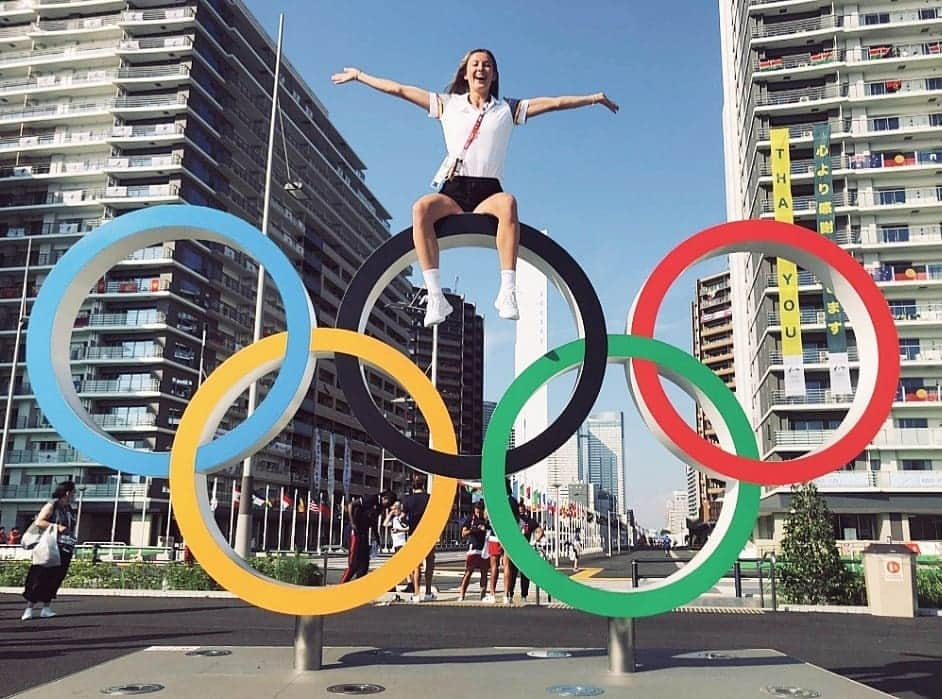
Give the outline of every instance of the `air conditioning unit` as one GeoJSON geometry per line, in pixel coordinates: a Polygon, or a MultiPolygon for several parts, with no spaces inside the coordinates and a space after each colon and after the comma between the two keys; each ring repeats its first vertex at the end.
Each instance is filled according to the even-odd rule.
{"type": "Polygon", "coordinates": [[[112,132],[112,136],[131,136],[133,133],[133,126],[114,126],[112,132]]]}
{"type": "Polygon", "coordinates": [[[74,222],[69,223],[60,223],[58,228],[59,234],[77,234],[79,231],[79,224],[74,222]]]}
{"type": "Polygon", "coordinates": [[[127,192],[127,187],[121,186],[107,186],[105,192],[107,197],[122,197],[126,196],[127,192]]]}
{"type": "Polygon", "coordinates": [[[24,227],[9,227],[7,230],[6,237],[24,237],[26,232],[24,227]]]}
{"type": "Polygon", "coordinates": [[[50,86],[56,83],[56,75],[44,75],[37,78],[37,86],[43,87],[44,86],[50,86]]]}
{"type": "Polygon", "coordinates": [[[810,100],[810,97],[806,95],[804,95],[799,98],[799,102],[803,102],[802,103],[811,101],[810,100]]]}
{"type": "Polygon", "coordinates": [[[24,166],[13,166],[13,177],[31,176],[33,173],[33,168],[29,164],[24,166]]]}

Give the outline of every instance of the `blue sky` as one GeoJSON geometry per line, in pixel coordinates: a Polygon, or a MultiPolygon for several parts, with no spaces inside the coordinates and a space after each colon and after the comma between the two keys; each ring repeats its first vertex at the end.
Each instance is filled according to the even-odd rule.
{"type": "MultiPolygon", "coordinates": [[[[686,2],[667,11],[661,3],[615,1],[518,3],[437,1],[313,3],[308,0],[246,1],[274,38],[279,10],[286,13],[284,55],[298,69],[328,110],[331,120],[367,165],[367,183],[393,216],[393,232],[410,225],[411,203],[424,193],[445,152],[440,127],[415,106],[357,84],[331,85],[330,75],[346,66],[441,92],[467,49],[489,47],[497,56],[503,96],[526,97],[605,92],[622,107],[616,116],[599,106],[542,116],[515,131],[502,186],[517,195],[521,221],[546,230],[579,261],[598,290],[610,332],[624,332],[626,313],[646,274],[677,242],[725,218],[721,122],[722,88],[716,2],[686,2]]],[[[622,410],[626,421],[627,498],[644,526],[663,527],[665,502],[671,490],[685,487],[683,466],[649,435],[633,407],[621,369],[611,366],[595,410],[622,410]]],[[[512,379],[512,325],[498,319],[491,305],[499,283],[495,252],[457,250],[442,255],[442,283],[454,286],[485,313],[488,342],[485,397],[496,401],[512,379]]],[[[699,265],[678,280],[663,306],[656,337],[690,350],[690,306],[696,277],[722,268],[722,259],[699,265]]],[[[550,296],[550,347],[574,338],[574,326],[555,291],[550,296]]],[[[572,383],[564,378],[550,386],[550,412],[557,414],[572,383]]]]}

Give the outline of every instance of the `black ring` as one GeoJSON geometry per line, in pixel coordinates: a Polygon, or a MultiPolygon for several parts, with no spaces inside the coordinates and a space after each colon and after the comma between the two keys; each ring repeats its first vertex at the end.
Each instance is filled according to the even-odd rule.
{"type": "MultiPolygon", "coordinates": [[[[607,332],[601,303],[587,276],[575,260],[559,245],[542,232],[520,223],[520,257],[540,269],[552,280],[574,310],[577,325],[585,336],[585,358],[569,402],[556,419],[542,433],[507,453],[507,473],[514,473],[531,466],[548,457],[576,433],[592,409],[602,386],[607,363],[607,332]]],[[[368,435],[398,459],[430,474],[466,480],[479,480],[481,475],[481,454],[448,454],[432,449],[405,436],[383,416],[370,395],[357,358],[338,353],[335,357],[339,383],[353,414],[368,435]]],[[[416,259],[411,226],[388,240],[367,258],[352,279],[339,307],[336,328],[362,332],[376,301],[391,281],[416,259]]],[[[495,217],[479,214],[463,214],[444,217],[435,226],[441,250],[470,245],[495,249],[497,224],[495,217]]]]}

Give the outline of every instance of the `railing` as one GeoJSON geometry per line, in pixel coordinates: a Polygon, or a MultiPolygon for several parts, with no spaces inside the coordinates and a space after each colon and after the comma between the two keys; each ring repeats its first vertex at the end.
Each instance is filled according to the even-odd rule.
{"type": "Polygon", "coordinates": [[[33,0],[8,0],[5,2],[0,2],[0,12],[10,12],[21,9],[33,9],[34,5],[33,0]]]}
{"type": "Polygon", "coordinates": [[[170,260],[173,258],[174,250],[166,246],[160,246],[141,249],[136,251],[128,256],[125,260],[134,261],[163,260],[170,260]]]}
{"type": "Polygon", "coordinates": [[[772,106],[799,103],[848,96],[848,84],[842,84],[780,91],[767,93],[758,97],[756,101],[756,106],[772,106]]]}
{"type": "Polygon", "coordinates": [[[843,25],[843,15],[826,15],[821,17],[781,22],[757,27],[752,30],[752,38],[774,37],[792,34],[810,32],[839,27],[843,25]]]}
{"type": "Polygon", "coordinates": [[[912,243],[916,244],[942,242],[942,224],[921,224],[914,225],[886,227],[882,228],[870,227],[866,229],[867,236],[860,235],[867,238],[865,244],[896,245],[912,243]]]}
{"type": "Polygon", "coordinates": [[[164,78],[179,75],[189,75],[190,71],[190,66],[186,64],[177,64],[179,65],[158,66],[124,67],[115,71],[115,77],[119,79],[140,79],[158,77],[164,78]]]}
{"type": "MultiPolygon", "coordinates": [[[[792,208],[794,213],[815,212],[817,204],[813,195],[793,197],[792,204],[792,208]]],[[[846,192],[835,192],[832,196],[832,200],[833,206],[855,206],[857,203],[855,195],[849,198],[846,192]]],[[[773,212],[773,200],[766,199],[761,202],[761,213],[768,214],[773,212]]]]}
{"type": "MultiPolygon", "coordinates": [[[[804,363],[827,363],[829,355],[828,350],[814,348],[807,348],[803,350],[802,357],[804,363]]],[[[768,353],[768,359],[771,364],[781,365],[783,361],[783,356],[781,350],[773,350],[768,353]]],[[[859,361],[859,354],[856,346],[852,345],[848,347],[848,361],[859,361]]]]}
{"type": "Polygon", "coordinates": [[[147,278],[145,279],[139,279],[108,282],[95,288],[93,293],[104,294],[145,293],[164,291],[170,289],[170,281],[158,278],[147,278]]]}
{"type": "Polygon", "coordinates": [[[923,303],[900,305],[894,305],[890,303],[890,311],[896,321],[942,321],[942,304],[930,303],[923,303]]]}
{"type": "MultiPolygon", "coordinates": [[[[20,484],[0,486],[0,498],[7,499],[40,500],[50,500],[54,485],[20,484]]],[[[114,499],[116,487],[113,482],[106,484],[97,484],[81,486],[84,490],[81,496],[83,500],[94,499],[114,499]]],[[[143,498],[148,494],[148,486],[144,484],[122,483],[118,492],[119,499],[143,498]]]]}
{"type": "MultiPolygon", "coordinates": [[[[790,161],[790,173],[802,175],[805,174],[814,174],[815,166],[815,161],[812,159],[798,159],[790,161]]],[[[832,156],[830,162],[832,170],[847,169],[849,161],[847,156],[832,156]]],[[[770,163],[763,163],[759,171],[760,176],[770,176],[772,173],[772,168],[770,163]]]]}
{"type": "Polygon", "coordinates": [[[110,157],[105,166],[109,169],[134,169],[157,168],[168,167],[182,164],[182,157],[178,154],[171,155],[149,156],[123,157],[110,157]]]}
{"type": "Polygon", "coordinates": [[[179,186],[166,184],[164,185],[122,186],[113,186],[107,187],[101,198],[110,199],[115,199],[161,198],[178,196],[179,190],[179,186]]]}
{"type": "Polygon", "coordinates": [[[123,39],[118,44],[118,50],[143,50],[169,48],[179,49],[192,47],[192,38],[188,36],[173,36],[175,37],[132,39],[123,39]]]}
{"type": "Polygon", "coordinates": [[[138,327],[145,327],[166,324],[166,314],[162,312],[147,313],[143,319],[133,317],[138,311],[130,311],[125,313],[103,313],[77,317],[73,327],[113,327],[117,326],[138,327]]]}
{"type": "Polygon", "coordinates": [[[899,471],[838,471],[818,478],[814,481],[817,486],[823,488],[842,488],[907,489],[942,488],[942,471],[921,470],[901,470],[899,471]]]}
{"type": "Polygon", "coordinates": [[[853,399],[853,395],[841,394],[834,394],[830,389],[807,389],[804,395],[798,396],[787,396],[785,391],[777,389],[772,391],[771,398],[773,404],[786,404],[791,405],[814,404],[847,404],[851,403],[853,399]]]}
{"type": "MultiPolygon", "coordinates": [[[[825,122],[807,122],[807,123],[788,125],[788,130],[790,138],[794,139],[803,138],[812,138],[814,127],[825,122]]],[[[852,123],[850,118],[843,119],[830,119],[827,122],[831,126],[832,134],[839,133],[850,132],[852,123]]],[[[769,127],[765,126],[758,129],[758,140],[768,141],[770,137],[770,130],[773,128],[787,128],[785,127],[769,127]]]]}
{"type": "Polygon", "coordinates": [[[787,69],[820,65],[844,60],[845,51],[831,49],[813,53],[804,53],[765,59],[753,58],[753,72],[769,72],[787,69]]]}
{"type": "Polygon", "coordinates": [[[64,59],[77,60],[112,55],[114,51],[114,45],[97,45],[93,46],[25,50],[12,52],[3,52],[0,56],[0,66],[20,62],[36,62],[42,59],[50,59],[57,60],[64,59]]]}
{"type": "Polygon", "coordinates": [[[895,427],[881,429],[873,439],[873,444],[879,446],[931,447],[942,444],[942,428],[908,428],[895,427]]]}
{"type": "Polygon", "coordinates": [[[887,265],[876,267],[871,267],[866,270],[874,281],[881,282],[904,282],[934,280],[942,280],[942,270],[930,268],[941,264],[937,262],[931,263],[928,269],[925,264],[914,265],[902,271],[895,270],[893,266],[887,265]]]}
{"type": "Polygon", "coordinates": [[[942,54],[942,42],[935,41],[916,44],[909,44],[897,46],[890,44],[885,44],[874,46],[855,48],[846,51],[847,62],[851,63],[866,62],[874,62],[884,60],[942,54]]]}
{"type": "Polygon", "coordinates": [[[98,425],[104,428],[139,427],[146,427],[156,425],[156,415],[151,413],[144,413],[146,414],[130,415],[125,416],[110,414],[91,414],[93,421],[98,425]]]}
{"type": "Polygon", "coordinates": [[[942,126],[942,113],[934,112],[933,113],[888,115],[876,117],[855,117],[851,126],[847,130],[857,134],[880,134],[921,130],[942,126]]]}
{"type": "Polygon", "coordinates": [[[789,446],[806,447],[819,446],[831,442],[834,438],[835,430],[775,430],[774,436],[773,445],[777,447],[782,446],[789,446]]]}
{"type": "Polygon", "coordinates": [[[899,96],[909,94],[920,94],[928,92],[936,92],[942,90],[942,85],[936,82],[929,82],[935,79],[929,78],[898,79],[894,78],[867,82],[864,86],[864,96],[899,96]]]}
{"type": "Polygon", "coordinates": [[[866,204],[874,206],[905,206],[920,205],[929,203],[942,202],[942,187],[925,187],[921,188],[905,188],[872,192],[869,200],[864,200],[866,204]]]}
{"type": "Polygon", "coordinates": [[[179,93],[175,95],[165,96],[136,96],[118,97],[113,99],[112,104],[113,108],[118,109],[132,109],[154,107],[160,108],[164,107],[180,105],[186,105],[188,96],[184,93],[179,93]]]}
{"type": "Polygon", "coordinates": [[[179,7],[181,8],[157,9],[151,9],[139,11],[126,11],[122,13],[121,18],[122,22],[142,22],[189,19],[195,17],[195,8],[191,7],[179,7]]]}
{"type": "Polygon", "coordinates": [[[126,125],[118,126],[114,126],[109,135],[118,138],[131,138],[175,135],[184,133],[184,128],[181,124],[173,123],[165,123],[163,124],[136,126],[126,125]]]}
{"type": "MultiPolygon", "coordinates": [[[[806,270],[800,270],[798,273],[798,282],[799,286],[808,286],[818,284],[820,283],[814,274],[806,270]]],[[[766,276],[766,287],[777,287],[778,283],[777,274],[773,273],[766,276]]]]}
{"type": "Polygon", "coordinates": [[[926,386],[915,388],[905,389],[901,386],[898,390],[895,398],[896,402],[911,403],[939,402],[942,401],[942,386],[926,386]]]}
{"type": "Polygon", "coordinates": [[[76,104],[58,103],[35,105],[22,109],[0,111],[0,122],[11,122],[48,117],[64,117],[97,112],[106,112],[112,105],[112,100],[76,104]]]}
{"type": "Polygon", "coordinates": [[[110,132],[104,131],[34,136],[23,136],[0,139],[0,150],[11,150],[36,146],[64,146],[82,143],[94,143],[107,137],[110,132]]]}
{"type": "Polygon", "coordinates": [[[110,15],[112,16],[89,17],[71,20],[41,20],[34,24],[36,30],[43,32],[57,32],[88,29],[95,29],[116,26],[120,20],[120,15],[110,15]]]}
{"type": "Polygon", "coordinates": [[[76,450],[71,448],[52,450],[12,450],[7,453],[8,463],[15,464],[22,464],[65,463],[83,463],[92,461],[76,450]]]}
{"type": "Polygon", "coordinates": [[[85,380],[80,383],[78,387],[78,393],[119,393],[142,392],[157,392],[159,389],[159,380],[152,378],[141,379],[136,377],[133,381],[117,379],[115,380],[85,380]]]}
{"type": "Polygon", "coordinates": [[[115,360],[122,359],[131,361],[153,359],[158,359],[164,356],[163,348],[156,345],[144,350],[121,347],[89,347],[82,350],[75,350],[69,354],[72,361],[84,359],[91,360],[115,360]]]}
{"type": "MultiPolygon", "coordinates": [[[[825,321],[825,313],[824,309],[812,308],[799,308],[800,323],[805,324],[823,324],[825,321]]],[[[780,321],[778,309],[767,313],[767,320],[770,325],[779,325],[780,321]]]]}

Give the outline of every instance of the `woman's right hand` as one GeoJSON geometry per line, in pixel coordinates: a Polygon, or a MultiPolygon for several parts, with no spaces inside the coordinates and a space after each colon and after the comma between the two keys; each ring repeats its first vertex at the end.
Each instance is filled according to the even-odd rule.
{"type": "Polygon", "coordinates": [[[352,67],[345,67],[342,72],[333,74],[331,77],[333,83],[338,85],[346,83],[346,82],[358,80],[361,72],[359,69],[352,67]]]}

